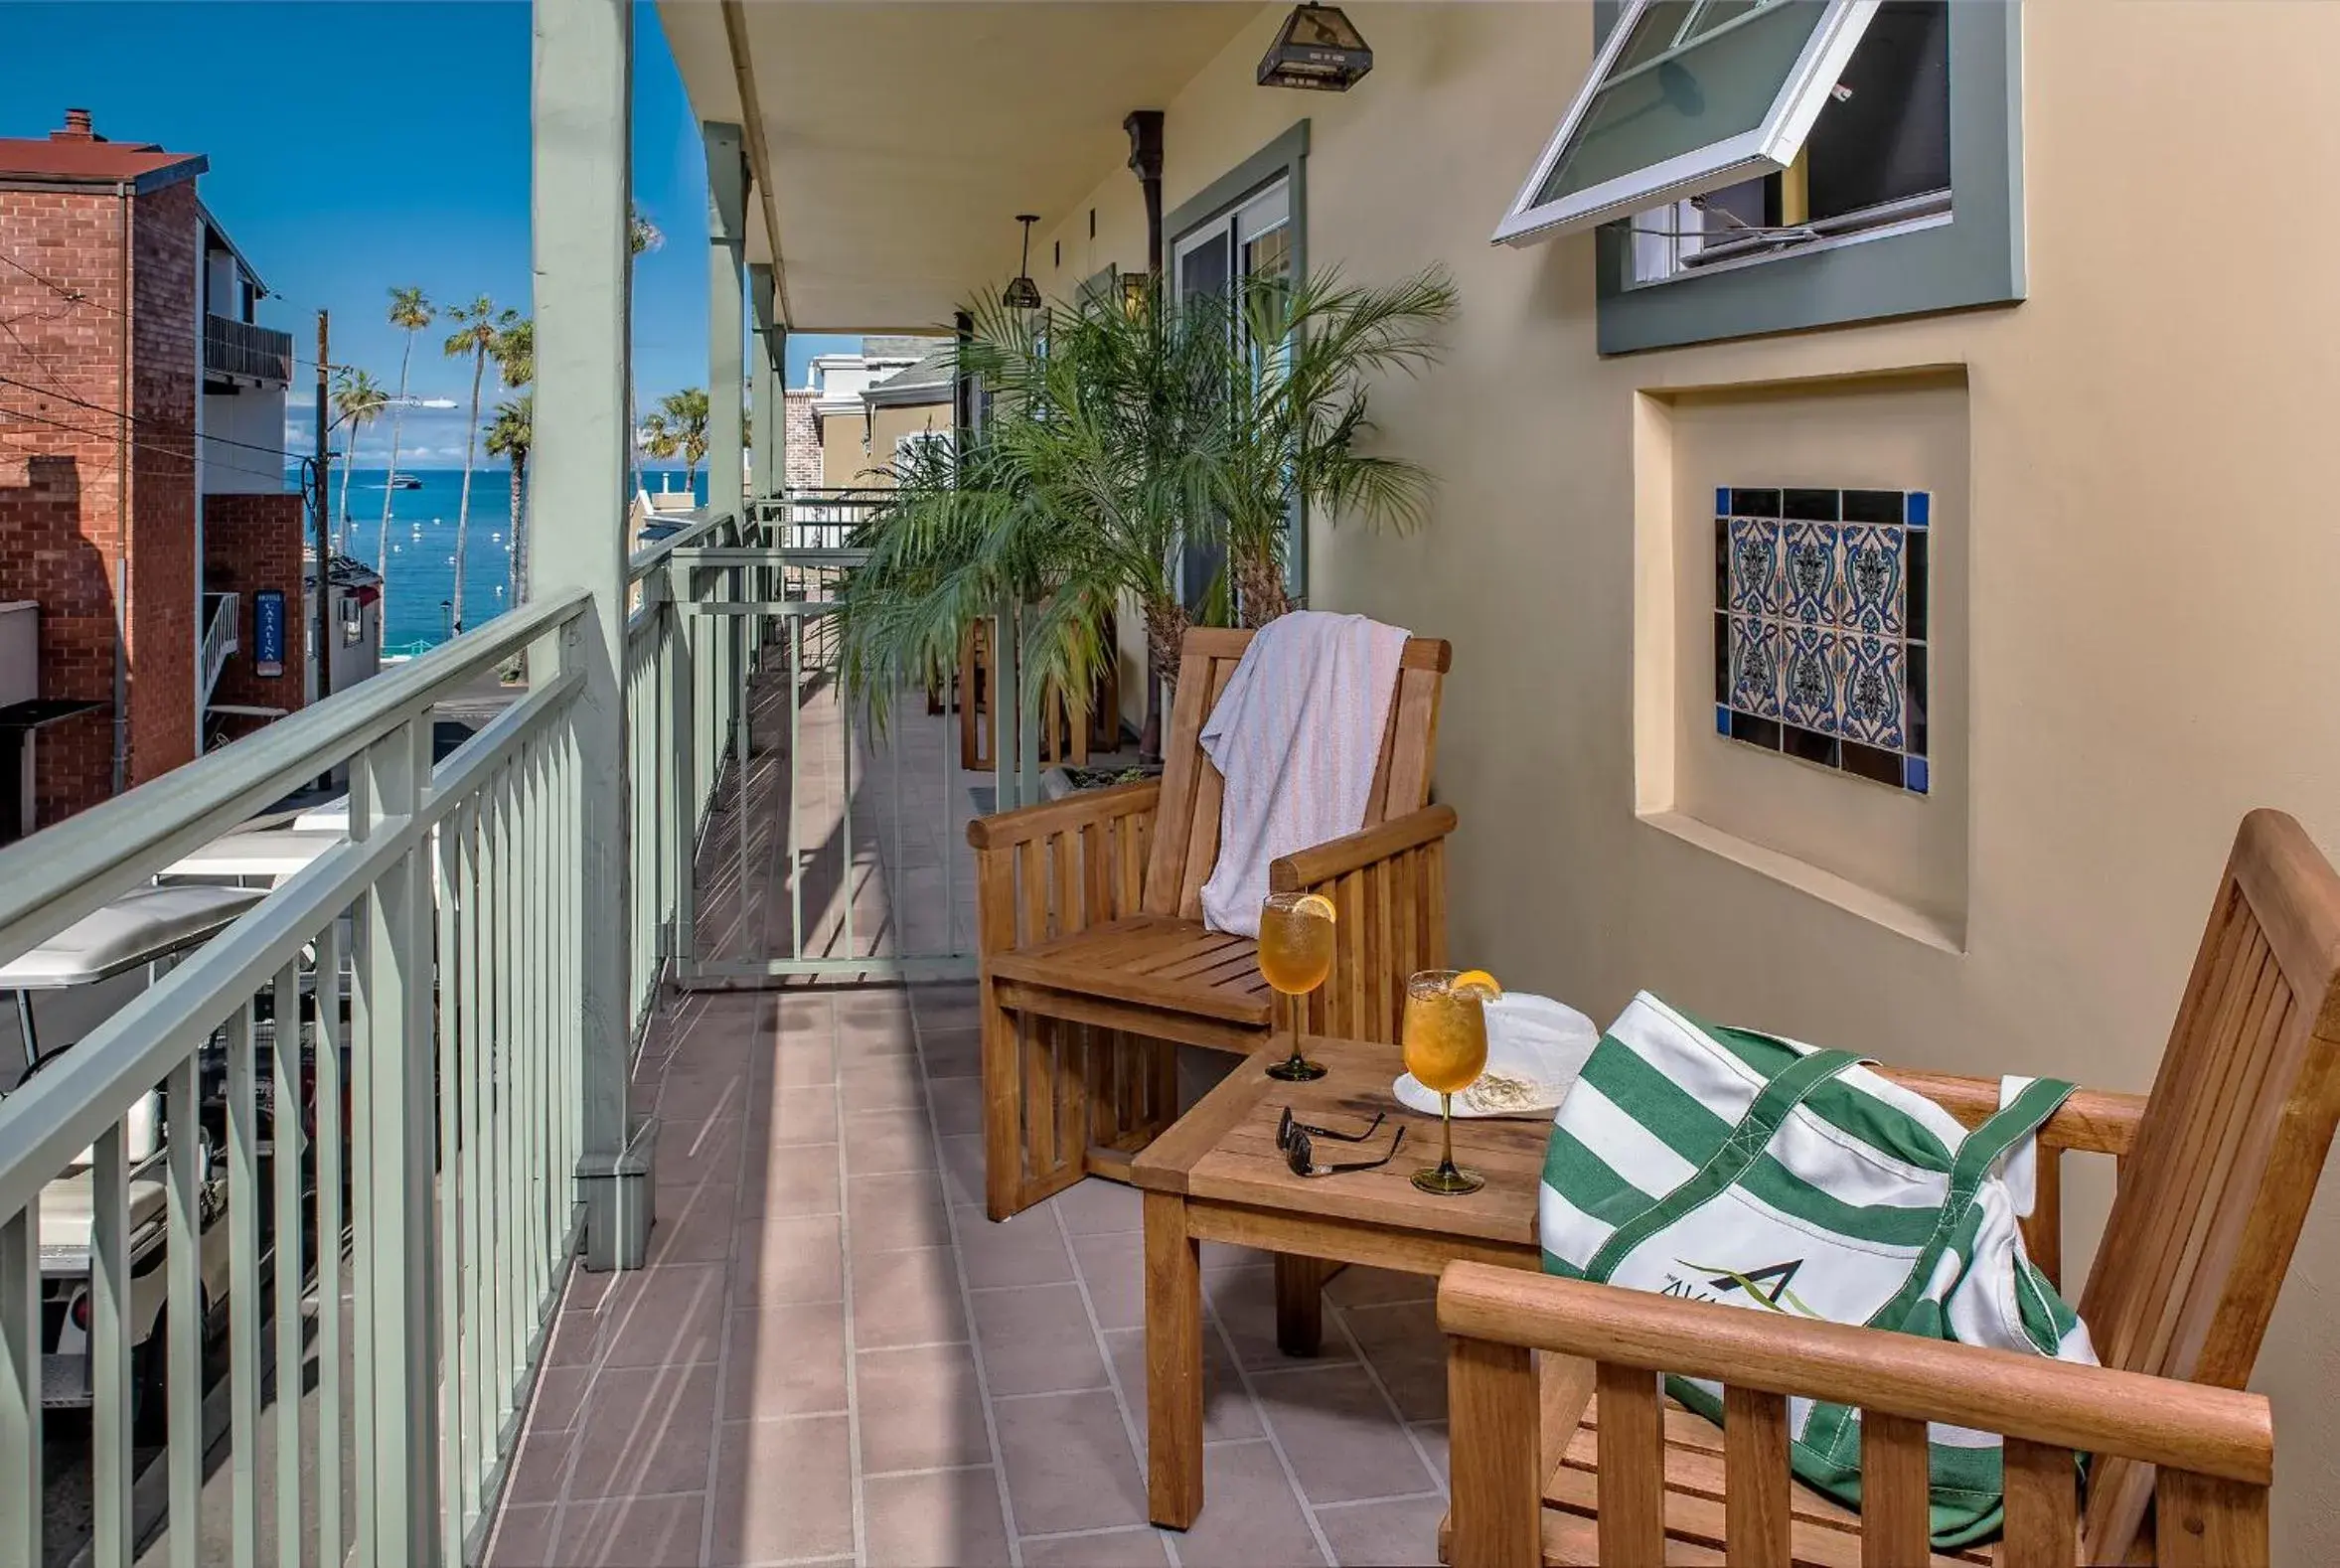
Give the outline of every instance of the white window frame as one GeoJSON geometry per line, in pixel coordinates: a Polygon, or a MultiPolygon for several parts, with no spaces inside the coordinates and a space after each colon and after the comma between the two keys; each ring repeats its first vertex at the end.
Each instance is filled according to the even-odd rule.
{"type": "MultiPolygon", "coordinates": [[[[1492,237],[1492,241],[1518,246],[1586,229],[1786,169],[1794,160],[1882,0],[1820,0],[1825,8],[1759,126],[1539,205],[1535,197],[1573,141],[1652,0],[1631,0],[1492,237]]],[[[1677,47],[1690,48],[1762,14],[1765,5],[1677,47]]],[[[1694,11],[1684,28],[1698,20],[1694,11]]]]}
{"type": "Polygon", "coordinates": [[[905,432],[895,438],[893,456],[896,463],[907,459],[913,451],[922,446],[939,446],[947,460],[955,454],[954,432],[947,428],[929,428],[905,432]]]}

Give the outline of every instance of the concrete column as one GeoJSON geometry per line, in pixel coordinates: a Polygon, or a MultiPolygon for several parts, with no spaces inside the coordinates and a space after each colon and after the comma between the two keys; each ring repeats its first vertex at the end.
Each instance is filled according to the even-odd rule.
{"type": "MultiPolygon", "coordinates": [[[[632,0],[535,0],[533,82],[533,235],[537,370],[530,519],[537,536],[529,563],[531,594],[537,601],[582,587],[593,601],[556,653],[558,666],[584,675],[576,714],[581,800],[580,869],[585,909],[578,995],[565,999],[581,1035],[582,1154],[578,1173],[587,1212],[587,1268],[639,1265],[642,1248],[629,1234],[645,1229],[652,1131],[629,1117],[627,780],[620,676],[627,610],[624,524],[628,469],[630,130],[634,14],[632,0]]],[[[543,676],[553,649],[531,651],[531,675],[543,676]]]]}
{"type": "Polygon", "coordinates": [[[783,396],[785,329],[774,319],[775,293],[772,269],[768,264],[749,264],[747,272],[753,338],[750,359],[753,378],[752,495],[759,497],[776,495],[785,485],[783,396]]]}
{"type": "Polygon", "coordinates": [[[745,202],[748,181],[739,126],[705,121],[702,124],[708,184],[710,252],[708,328],[708,509],[711,514],[741,513],[744,500],[742,454],[744,428],[743,382],[745,371],[743,340],[745,202]]]}

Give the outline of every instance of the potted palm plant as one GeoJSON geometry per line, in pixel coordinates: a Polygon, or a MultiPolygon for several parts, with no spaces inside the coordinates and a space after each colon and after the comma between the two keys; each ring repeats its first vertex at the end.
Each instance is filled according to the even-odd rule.
{"type": "Polygon", "coordinates": [[[894,462],[892,496],[861,528],[859,542],[871,550],[843,593],[843,642],[848,688],[881,716],[891,691],[937,678],[955,662],[963,627],[1003,605],[1017,607],[1026,710],[1053,685],[1079,723],[1103,663],[1117,655],[1102,633],[1110,612],[1126,597],[1135,601],[1146,628],[1153,685],[1172,680],[1186,617],[1171,571],[1179,544],[1217,527],[1211,499],[1224,423],[1224,354],[1217,334],[1198,316],[1170,311],[1156,294],[1127,304],[1119,294],[1027,311],[986,304],[972,311],[961,364],[989,392],[989,415],[946,456],[919,444],[894,462]]]}
{"type": "Polygon", "coordinates": [[[881,721],[892,692],[946,678],[967,623],[1007,605],[1016,610],[1025,712],[1053,686],[1080,723],[1103,662],[1117,656],[1102,630],[1118,605],[1133,602],[1145,628],[1149,675],[1143,754],[1154,757],[1190,613],[1174,566],[1186,547],[1223,546],[1243,624],[1258,625],[1292,607],[1284,570],[1288,519],[1301,504],[1406,529],[1423,520],[1430,479],[1418,465],[1369,451],[1368,380],[1391,369],[1413,370],[1435,357],[1434,327],[1455,309],[1455,291],[1442,272],[1430,272],[1383,289],[1352,287],[1331,276],[1300,285],[1259,280],[1229,296],[1170,302],[1158,286],[1130,296],[1114,290],[1028,311],[985,301],[972,309],[960,367],[989,392],[988,414],[946,457],[920,445],[895,460],[891,498],[862,524],[858,542],[871,552],[842,592],[844,674],[849,692],[881,721]]]}
{"type": "Polygon", "coordinates": [[[1292,529],[1307,510],[1406,532],[1425,522],[1432,476],[1418,464],[1373,450],[1368,391],[1373,380],[1396,370],[1412,374],[1438,357],[1437,327],[1456,310],[1457,293],[1444,271],[1434,269],[1383,287],[1350,286],[1334,271],[1294,284],[1280,278],[1256,278],[1237,290],[1226,329],[1226,431],[1217,451],[1215,496],[1227,544],[1230,584],[1241,625],[1260,626],[1293,608],[1286,555],[1292,529]]]}

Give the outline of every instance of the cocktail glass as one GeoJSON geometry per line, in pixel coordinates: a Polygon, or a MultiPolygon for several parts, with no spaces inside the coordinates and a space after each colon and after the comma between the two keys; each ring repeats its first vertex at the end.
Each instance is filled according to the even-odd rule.
{"type": "Polygon", "coordinates": [[[1326,1067],[1305,1057],[1302,1038],[1303,999],[1325,983],[1333,964],[1335,911],[1332,901],[1319,893],[1276,891],[1262,900],[1258,952],[1261,975],[1275,992],[1289,1001],[1290,1046],[1288,1058],[1266,1069],[1271,1077],[1286,1081],[1309,1081],[1326,1075],[1326,1067]]]}
{"type": "Polygon", "coordinates": [[[1451,970],[1417,972],[1408,980],[1402,1023],[1403,1064],[1419,1083],[1440,1095],[1443,1127],[1442,1156],[1437,1166],[1415,1172],[1412,1184],[1423,1190],[1448,1196],[1475,1192],[1484,1185],[1483,1176],[1454,1164],[1452,1145],[1452,1095],[1469,1087],[1484,1069],[1487,1047],[1482,1004],[1492,993],[1484,987],[1451,970]]]}

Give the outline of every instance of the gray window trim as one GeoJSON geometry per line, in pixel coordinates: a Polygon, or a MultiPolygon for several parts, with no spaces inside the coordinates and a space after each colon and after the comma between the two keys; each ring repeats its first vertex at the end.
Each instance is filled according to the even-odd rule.
{"type": "Polygon", "coordinates": [[[1302,119],[1169,214],[1164,223],[1165,255],[1172,254],[1178,242],[1209,222],[1239,206],[1281,178],[1289,183],[1294,242],[1294,273],[1296,280],[1306,277],[1306,160],[1309,152],[1311,120],[1302,119]]]}
{"type": "MultiPolygon", "coordinates": [[[[1597,233],[1598,348],[1609,355],[2020,301],[2026,296],[2021,140],[2021,0],[1953,0],[1949,6],[1950,148],[1955,180],[1953,218],[1947,224],[1638,288],[1627,288],[1632,261],[1629,238],[1613,225],[1597,233]]],[[[1621,0],[1595,0],[1595,47],[1619,19],[1621,0]]]]}
{"type": "MultiPolygon", "coordinates": [[[[1307,159],[1310,148],[1311,120],[1303,118],[1170,213],[1163,224],[1165,268],[1173,267],[1178,244],[1200,228],[1227,215],[1281,179],[1286,183],[1292,245],[1292,276],[1296,286],[1308,277],[1307,159]]],[[[1287,563],[1290,591],[1304,602],[1307,594],[1309,547],[1306,506],[1296,505],[1287,563]]]]}

